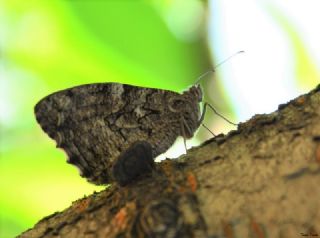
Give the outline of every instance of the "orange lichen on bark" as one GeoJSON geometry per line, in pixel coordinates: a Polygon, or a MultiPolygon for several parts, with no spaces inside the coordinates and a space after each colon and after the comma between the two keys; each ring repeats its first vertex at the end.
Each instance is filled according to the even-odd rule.
{"type": "Polygon", "coordinates": [[[228,238],[232,238],[236,237],[234,235],[234,231],[232,225],[230,223],[223,221],[222,222],[223,232],[225,237],[228,238]]]}
{"type": "Polygon", "coordinates": [[[90,198],[84,198],[81,200],[77,201],[74,205],[75,210],[80,213],[87,209],[89,205],[90,201],[90,198]]]}
{"type": "Polygon", "coordinates": [[[294,101],[294,105],[296,106],[300,106],[304,104],[306,100],[305,96],[301,96],[299,97],[295,100],[294,101]]]}
{"type": "Polygon", "coordinates": [[[115,215],[113,220],[112,221],[113,225],[121,229],[123,229],[125,226],[126,222],[127,212],[125,207],[124,207],[120,209],[116,215],[115,215]]]}
{"type": "Polygon", "coordinates": [[[262,228],[261,227],[255,220],[251,219],[250,224],[251,229],[253,233],[254,237],[259,238],[265,238],[265,236],[262,228]]]}
{"type": "Polygon", "coordinates": [[[197,189],[197,180],[194,174],[193,173],[189,173],[187,176],[187,180],[188,184],[192,191],[193,192],[195,192],[197,189]]]}
{"type": "Polygon", "coordinates": [[[136,208],[136,206],[134,202],[129,202],[123,207],[115,214],[113,220],[112,218],[112,223],[114,227],[118,228],[120,230],[125,229],[127,225],[129,217],[129,215],[130,211],[134,211],[136,208]]]}

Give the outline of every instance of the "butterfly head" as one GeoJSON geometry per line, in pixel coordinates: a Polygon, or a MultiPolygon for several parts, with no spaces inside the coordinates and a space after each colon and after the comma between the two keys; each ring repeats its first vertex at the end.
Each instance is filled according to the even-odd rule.
{"type": "Polygon", "coordinates": [[[182,93],[182,95],[170,98],[169,103],[169,110],[175,113],[178,117],[181,130],[181,135],[186,138],[191,138],[199,126],[200,110],[199,104],[202,100],[202,91],[200,85],[194,85],[188,90],[182,93]]]}
{"type": "Polygon", "coordinates": [[[198,102],[201,102],[202,100],[203,95],[202,90],[200,84],[196,84],[189,88],[189,90],[184,92],[183,94],[187,94],[188,96],[189,97],[198,102]]]}

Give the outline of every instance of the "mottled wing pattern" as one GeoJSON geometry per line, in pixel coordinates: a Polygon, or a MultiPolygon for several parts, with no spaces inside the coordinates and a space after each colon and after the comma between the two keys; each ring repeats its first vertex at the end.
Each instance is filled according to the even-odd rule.
{"type": "Polygon", "coordinates": [[[181,94],[165,90],[147,88],[115,83],[100,83],[79,86],[54,93],[41,100],[35,107],[36,118],[44,131],[57,142],[57,147],[61,148],[68,154],[68,162],[77,166],[80,170],[81,176],[96,184],[105,184],[114,180],[110,171],[115,161],[121,153],[125,152],[129,146],[138,141],[146,141],[151,145],[153,158],[167,150],[173,143],[180,133],[179,115],[168,109],[168,99],[181,96],[181,94]]]}

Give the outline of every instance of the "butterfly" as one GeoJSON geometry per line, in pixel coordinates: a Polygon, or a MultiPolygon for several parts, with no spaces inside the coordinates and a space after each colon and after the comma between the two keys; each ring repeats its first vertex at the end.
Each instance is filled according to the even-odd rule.
{"type": "Polygon", "coordinates": [[[126,184],[140,174],[152,168],[154,158],[168,150],[172,145],[179,135],[185,140],[191,138],[202,122],[204,114],[200,112],[200,103],[202,99],[202,91],[199,85],[194,85],[181,94],[173,91],[135,86],[117,83],[97,83],[78,86],[53,93],[40,100],[35,107],[35,116],[42,129],[56,142],[58,148],[62,148],[68,156],[67,162],[76,166],[80,171],[80,175],[95,184],[106,184],[115,181],[122,185],[126,184]]]}
{"type": "Polygon", "coordinates": [[[199,77],[195,84],[181,94],[173,91],[160,89],[141,87],[118,83],[101,83],[82,85],[56,92],[47,96],[38,102],[35,107],[35,116],[42,129],[57,143],[57,147],[63,149],[68,157],[67,162],[76,166],[80,171],[80,175],[96,185],[111,183],[115,181],[123,186],[139,175],[151,170],[154,165],[154,158],[168,150],[179,136],[183,137],[186,149],[186,139],[192,138],[196,130],[202,125],[214,135],[202,122],[208,105],[216,114],[231,124],[236,125],[219,113],[209,104],[205,102],[201,113],[200,106],[202,99],[202,90],[198,82],[206,75],[234,56],[245,51],[238,51],[199,77]]]}

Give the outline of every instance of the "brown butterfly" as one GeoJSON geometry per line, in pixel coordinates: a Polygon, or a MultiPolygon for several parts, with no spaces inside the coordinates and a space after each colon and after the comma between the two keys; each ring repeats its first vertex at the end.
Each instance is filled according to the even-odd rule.
{"type": "MultiPolygon", "coordinates": [[[[35,107],[36,118],[44,131],[57,142],[57,147],[62,148],[68,155],[68,162],[78,167],[82,177],[95,184],[104,184],[116,181],[122,185],[127,183],[140,174],[152,169],[154,158],[168,150],[179,136],[183,136],[186,148],[186,139],[191,138],[202,122],[208,105],[215,113],[230,123],[235,125],[216,111],[210,104],[205,103],[201,114],[199,105],[202,100],[202,91],[198,83],[202,77],[215,70],[211,70],[200,76],[195,85],[181,94],[167,90],[141,87],[117,83],[100,83],[78,86],[53,93],[42,99],[35,107]]],[[[244,51],[239,51],[216,66],[217,67],[235,55],[244,51]]]]}
{"type": "Polygon", "coordinates": [[[35,107],[36,118],[44,131],[57,142],[57,147],[61,148],[68,154],[68,162],[75,165],[80,169],[82,177],[86,177],[91,182],[97,184],[104,184],[116,181],[123,185],[144,171],[149,170],[155,157],[167,151],[172,145],[178,136],[182,136],[185,140],[191,138],[201,123],[203,118],[200,114],[199,104],[202,99],[202,91],[199,85],[193,86],[188,90],[180,94],[172,91],[134,86],[117,83],[99,83],[79,86],[56,92],[42,99],[35,107]]]}

